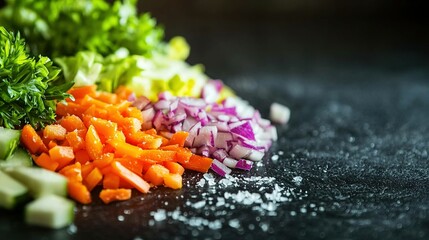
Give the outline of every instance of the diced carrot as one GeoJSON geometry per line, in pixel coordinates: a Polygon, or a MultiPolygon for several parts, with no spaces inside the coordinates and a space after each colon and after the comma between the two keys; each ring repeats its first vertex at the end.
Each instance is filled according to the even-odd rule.
{"type": "Polygon", "coordinates": [[[67,131],[64,127],[58,124],[51,124],[53,125],[48,125],[44,128],[43,133],[43,137],[50,140],[64,140],[66,135],[67,131]]]}
{"type": "Polygon", "coordinates": [[[193,154],[190,158],[188,162],[179,162],[185,169],[194,170],[194,171],[203,172],[203,173],[207,172],[210,167],[213,160],[210,158],[197,155],[193,154]]]}
{"type": "Polygon", "coordinates": [[[58,145],[56,141],[54,140],[50,140],[48,144],[47,143],[48,149],[52,149],[54,147],[58,145]]]}
{"type": "Polygon", "coordinates": [[[21,134],[21,138],[20,139],[24,146],[29,150],[31,154],[37,154],[43,152],[47,152],[48,150],[41,138],[37,133],[33,127],[28,124],[23,127],[21,134]]]}
{"type": "Polygon", "coordinates": [[[90,124],[94,126],[102,142],[104,142],[109,139],[113,139],[114,138],[117,131],[117,123],[112,122],[108,120],[103,119],[94,117],[93,116],[90,120],[90,124]]]}
{"type": "Polygon", "coordinates": [[[87,107],[76,103],[74,102],[59,102],[56,107],[56,115],[59,116],[75,115],[80,116],[86,111],[87,107]]]}
{"type": "Polygon", "coordinates": [[[88,86],[75,87],[69,90],[68,93],[74,96],[75,99],[80,99],[85,97],[86,95],[93,96],[96,94],[96,90],[97,86],[95,85],[86,85],[88,86]]]}
{"type": "Polygon", "coordinates": [[[102,154],[100,157],[93,161],[94,166],[100,169],[110,165],[112,162],[114,158],[114,154],[112,153],[104,153],[106,154],[102,154]]]}
{"type": "Polygon", "coordinates": [[[86,178],[93,169],[95,168],[93,164],[89,162],[81,166],[82,176],[84,178],[86,178]]]}
{"type": "Polygon", "coordinates": [[[130,144],[136,145],[144,149],[156,149],[160,147],[162,143],[162,139],[158,137],[155,137],[142,131],[137,131],[137,132],[130,134],[126,135],[127,142],[132,143],[130,144]]]}
{"type": "Polygon", "coordinates": [[[121,156],[128,156],[134,158],[140,158],[141,155],[144,150],[138,147],[125,142],[119,141],[115,139],[111,140],[108,140],[107,143],[111,145],[115,148],[116,152],[115,151],[115,155],[116,153],[121,156]]]}
{"type": "Polygon", "coordinates": [[[105,144],[103,147],[103,153],[115,153],[115,148],[109,144],[105,144]]]}
{"type": "Polygon", "coordinates": [[[120,177],[117,175],[113,173],[106,173],[108,174],[104,174],[103,183],[103,187],[107,189],[115,189],[119,188],[120,182],[120,177]]]}
{"type": "Polygon", "coordinates": [[[170,139],[168,144],[171,145],[177,144],[178,146],[183,147],[185,143],[186,139],[187,138],[189,134],[188,132],[180,131],[175,133],[174,133],[172,137],[170,139]]]}
{"type": "Polygon", "coordinates": [[[163,162],[164,161],[175,161],[176,159],[176,153],[175,151],[161,150],[142,150],[139,156],[139,159],[147,161],[163,162]]]}
{"type": "Polygon", "coordinates": [[[85,143],[86,149],[91,160],[94,160],[101,156],[103,152],[103,146],[96,130],[94,126],[91,125],[88,129],[85,140],[85,143]]]}
{"type": "Polygon", "coordinates": [[[123,142],[127,141],[126,140],[126,138],[123,132],[121,131],[117,131],[114,136],[114,141],[123,142]]]}
{"type": "Polygon", "coordinates": [[[143,122],[143,116],[141,110],[137,109],[139,108],[133,107],[128,107],[127,109],[126,107],[125,114],[124,112],[125,117],[130,117],[138,119],[141,122],[143,122]]]}
{"type": "Polygon", "coordinates": [[[59,163],[59,165],[58,169],[60,169],[62,168],[73,161],[75,157],[74,154],[73,149],[72,147],[64,146],[56,146],[49,150],[49,154],[52,160],[53,160],[59,163]]]}
{"type": "Polygon", "coordinates": [[[161,146],[164,146],[169,145],[169,139],[165,138],[167,137],[159,136],[161,138],[162,142],[161,146]]]}
{"type": "Polygon", "coordinates": [[[85,150],[79,150],[75,152],[75,159],[76,161],[81,163],[82,165],[89,161],[90,159],[90,158],[87,151],[85,150]]]}
{"type": "MultiPolygon", "coordinates": [[[[96,105],[90,105],[83,114],[88,116],[101,118],[105,119],[109,113],[108,113],[107,109],[95,106],[96,105]]],[[[88,122],[85,122],[86,119],[83,119],[85,125],[89,127],[88,122]]]]}
{"type": "Polygon", "coordinates": [[[58,143],[57,144],[57,145],[64,146],[70,146],[69,142],[66,140],[62,141],[58,143]]]}
{"type": "Polygon", "coordinates": [[[89,191],[93,191],[91,190],[102,181],[103,176],[100,170],[96,167],[83,179],[83,182],[86,187],[87,187],[89,191]]]}
{"type": "Polygon", "coordinates": [[[158,137],[156,129],[152,128],[150,129],[144,131],[144,132],[151,135],[158,137]]]}
{"type": "Polygon", "coordinates": [[[128,108],[129,108],[132,103],[130,101],[120,100],[121,101],[117,101],[119,102],[111,107],[115,108],[120,114],[121,112],[121,115],[126,117],[126,112],[128,108]]]}
{"type": "Polygon", "coordinates": [[[169,173],[169,170],[163,166],[159,164],[153,164],[147,171],[143,177],[145,180],[157,186],[161,185],[165,182],[164,181],[163,179],[165,175],[169,173]]]}
{"type": "Polygon", "coordinates": [[[97,93],[95,97],[96,99],[106,103],[113,104],[117,103],[118,99],[118,96],[115,94],[108,92],[97,92],[97,93]]]}
{"type": "Polygon", "coordinates": [[[68,181],[67,188],[68,186],[68,193],[70,197],[79,202],[83,204],[87,204],[91,203],[91,196],[90,192],[85,185],[84,186],[81,182],[75,181],[68,181]]]}
{"type": "Polygon", "coordinates": [[[116,158],[115,160],[119,162],[125,167],[135,173],[140,176],[142,176],[143,169],[145,166],[146,165],[151,165],[155,163],[156,162],[151,162],[143,161],[136,159],[128,157],[125,157],[121,158],[116,158]]]}
{"type": "Polygon", "coordinates": [[[144,175],[147,171],[154,163],[150,161],[141,161],[140,159],[140,161],[142,164],[142,174],[144,175]]]}
{"type": "Polygon", "coordinates": [[[126,117],[121,121],[120,126],[121,130],[123,131],[125,135],[130,135],[139,131],[140,131],[142,123],[138,119],[129,117],[126,117]]]}
{"type": "Polygon", "coordinates": [[[61,174],[65,176],[69,181],[73,181],[82,182],[83,178],[82,175],[82,171],[81,164],[78,162],[75,163],[64,167],[58,172],[61,174]]]}
{"type": "Polygon", "coordinates": [[[55,171],[59,165],[58,162],[55,161],[51,159],[49,155],[45,153],[42,153],[41,155],[37,157],[33,157],[34,160],[37,166],[53,171],[55,171]]]}
{"type": "Polygon", "coordinates": [[[105,175],[113,172],[112,169],[111,165],[107,166],[106,166],[100,169],[100,171],[103,175],[103,176],[105,175]]]}
{"type": "Polygon", "coordinates": [[[122,188],[120,189],[104,189],[100,192],[99,196],[102,201],[106,204],[107,204],[113,201],[122,201],[127,200],[131,198],[131,189],[126,189],[122,188]]]}
{"type": "Polygon", "coordinates": [[[120,113],[117,108],[116,108],[112,106],[108,106],[106,109],[106,110],[109,114],[107,115],[105,119],[109,120],[116,123],[120,124],[124,118],[120,113]]]}
{"type": "Polygon", "coordinates": [[[165,175],[164,176],[163,180],[165,186],[174,189],[181,189],[182,187],[182,176],[178,174],[174,173],[169,173],[165,175]]]}
{"type": "Polygon", "coordinates": [[[131,189],[135,188],[134,186],[125,180],[120,178],[119,188],[131,189]]]}
{"type": "Polygon", "coordinates": [[[85,129],[86,131],[86,128],[82,121],[78,116],[74,115],[68,115],[70,116],[66,116],[60,120],[60,125],[62,126],[69,132],[76,130],[81,130],[85,129]]]}
{"type": "Polygon", "coordinates": [[[129,96],[133,94],[133,93],[131,89],[126,87],[122,85],[120,86],[115,90],[115,94],[118,95],[118,98],[124,100],[128,100],[129,96]]]}
{"type": "Polygon", "coordinates": [[[112,169],[114,173],[115,173],[123,179],[134,187],[139,191],[143,193],[147,193],[150,189],[150,185],[144,180],[136,174],[129,170],[120,163],[118,161],[114,161],[112,164],[112,169]]]}
{"type": "Polygon", "coordinates": [[[166,146],[160,147],[160,149],[165,150],[174,151],[176,152],[175,161],[180,163],[184,163],[188,162],[192,155],[193,155],[191,151],[187,148],[183,148],[178,146],[179,145],[168,145],[166,146]]]}
{"type": "Polygon", "coordinates": [[[82,98],[81,105],[86,106],[94,106],[98,109],[104,109],[111,104],[106,103],[102,101],[98,100],[94,98],[89,95],[87,95],[82,98]]]}
{"type": "Polygon", "coordinates": [[[180,175],[184,175],[183,174],[185,170],[179,163],[175,162],[168,161],[163,163],[163,165],[168,169],[170,173],[175,173],[180,175]]]}
{"type": "Polygon", "coordinates": [[[85,149],[85,142],[84,137],[81,137],[78,131],[76,129],[72,131],[67,133],[66,135],[66,139],[69,145],[70,146],[72,147],[74,151],[79,151],[77,150],[85,149]]]}

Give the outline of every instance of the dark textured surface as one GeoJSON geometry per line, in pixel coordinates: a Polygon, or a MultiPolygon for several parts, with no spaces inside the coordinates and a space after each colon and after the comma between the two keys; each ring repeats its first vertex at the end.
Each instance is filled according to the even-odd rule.
{"type": "Polygon", "coordinates": [[[195,186],[203,174],[186,173],[185,186],[181,191],[158,189],[144,196],[136,193],[131,201],[106,206],[98,201],[88,207],[78,207],[74,228],[52,231],[24,226],[20,213],[0,211],[0,239],[155,239],[260,239],[264,237],[275,239],[429,239],[429,109],[429,64],[427,27],[422,21],[411,22],[400,19],[377,20],[365,19],[352,19],[337,21],[320,19],[314,20],[288,21],[278,17],[262,19],[223,17],[214,13],[206,17],[179,13],[160,9],[163,2],[152,7],[154,13],[167,28],[167,35],[183,34],[189,40],[193,49],[191,63],[203,62],[211,76],[222,78],[241,96],[246,99],[267,117],[269,105],[274,101],[288,105],[293,112],[289,125],[278,127],[279,139],[264,159],[264,165],[256,168],[249,173],[236,172],[233,176],[244,180],[235,186],[195,186]],[[255,202],[250,205],[231,200],[225,193],[236,194],[241,190],[262,195],[263,203],[255,202]],[[290,200],[269,201],[263,193],[272,193],[276,184],[282,189],[278,195],[290,200]],[[165,209],[167,218],[161,221],[152,222],[158,209],[165,209]],[[252,181],[251,176],[273,177],[262,181],[252,181]],[[220,221],[221,229],[213,229],[203,224],[217,225],[220,221]],[[278,207],[274,210],[263,204],[270,202],[278,207]],[[221,197],[226,201],[224,205],[215,207],[221,197]],[[299,176],[303,178],[300,185],[292,179],[299,176]],[[276,162],[271,155],[277,155],[283,151],[276,162]],[[292,188],[294,194],[286,195],[292,188]]]}

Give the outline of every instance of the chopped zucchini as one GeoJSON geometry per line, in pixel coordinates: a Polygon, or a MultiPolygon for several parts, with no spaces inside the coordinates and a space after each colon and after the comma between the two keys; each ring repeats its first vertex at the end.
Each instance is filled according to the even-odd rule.
{"type": "Polygon", "coordinates": [[[26,150],[23,149],[18,147],[15,151],[10,157],[3,161],[0,161],[0,169],[7,171],[17,167],[30,167],[34,164],[31,157],[26,150]]]}
{"type": "Polygon", "coordinates": [[[12,169],[9,173],[12,177],[19,181],[23,184],[28,188],[31,195],[36,198],[45,195],[54,194],[60,196],[67,196],[67,179],[62,175],[42,168],[34,167],[20,167],[12,169]]]}
{"type": "Polygon", "coordinates": [[[8,158],[14,152],[18,145],[20,141],[20,139],[21,131],[19,130],[8,129],[3,127],[0,127],[0,159],[4,160],[8,158]]]}
{"type": "Polygon", "coordinates": [[[63,197],[58,196],[54,195],[46,195],[29,203],[25,208],[25,222],[30,225],[40,226],[49,228],[58,229],[69,225],[73,222],[74,218],[74,211],[75,203],[72,201],[63,197]]]}
{"type": "Polygon", "coordinates": [[[26,187],[25,186],[8,175],[0,170],[0,207],[2,207],[8,209],[12,209],[17,205],[22,202],[26,200],[28,196],[28,191],[26,187]]]}

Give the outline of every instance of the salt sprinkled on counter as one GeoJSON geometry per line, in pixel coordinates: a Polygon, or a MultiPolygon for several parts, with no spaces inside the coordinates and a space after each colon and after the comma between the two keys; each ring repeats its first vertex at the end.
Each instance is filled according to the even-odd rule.
{"type": "MultiPolygon", "coordinates": [[[[149,214],[154,218],[148,222],[153,225],[156,222],[173,220],[183,223],[191,228],[193,236],[197,237],[200,231],[204,229],[217,230],[226,227],[234,229],[240,233],[246,229],[251,230],[259,229],[265,232],[271,232],[274,226],[270,226],[269,217],[280,216],[286,213],[278,211],[280,206],[286,204],[295,200],[299,201],[308,196],[308,192],[297,188],[301,185],[303,178],[300,176],[293,177],[291,183],[294,183],[296,187],[291,187],[273,177],[259,176],[252,176],[248,177],[227,175],[223,178],[219,178],[211,173],[205,173],[202,178],[194,181],[188,181],[184,184],[191,186],[194,184],[201,188],[201,198],[196,195],[191,197],[184,202],[184,206],[171,210],[159,209],[149,214]],[[246,219],[237,218],[231,215],[235,209],[249,210],[255,217],[258,224],[248,224],[246,219]]],[[[309,214],[316,217],[316,212],[324,211],[323,207],[319,207],[312,203],[312,204],[299,206],[295,211],[291,210],[288,214],[289,218],[302,214],[309,214]]],[[[283,151],[277,154],[282,155],[283,151]]]]}
{"type": "Polygon", "coordinates": [[[303,179],[301,176],[296,176],[294,177],[293,177],[292,181],[297,185],[299,186],[299,184],[300,186],[303,179]]]}

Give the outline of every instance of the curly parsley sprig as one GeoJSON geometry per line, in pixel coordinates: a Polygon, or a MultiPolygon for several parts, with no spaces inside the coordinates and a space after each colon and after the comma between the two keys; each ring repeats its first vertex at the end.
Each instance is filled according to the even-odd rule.
{"type": "Polygon", "coordinates": [[[66,82],[60,73],[60,69],[54,66],[52,62],[49,58],[41,56],[36,58],[31,56],[27,53],[25,41],[17,34],[7,31],[4,27],[0,27],[0,126],[8,128],[17,128],[25,124],[30,124],[36,128],[42,127],[46,124],[52,123],[55,119],[55,114],[56,102],[71,96],[65,92],[73,86],[73,81],[66,82]]]}

